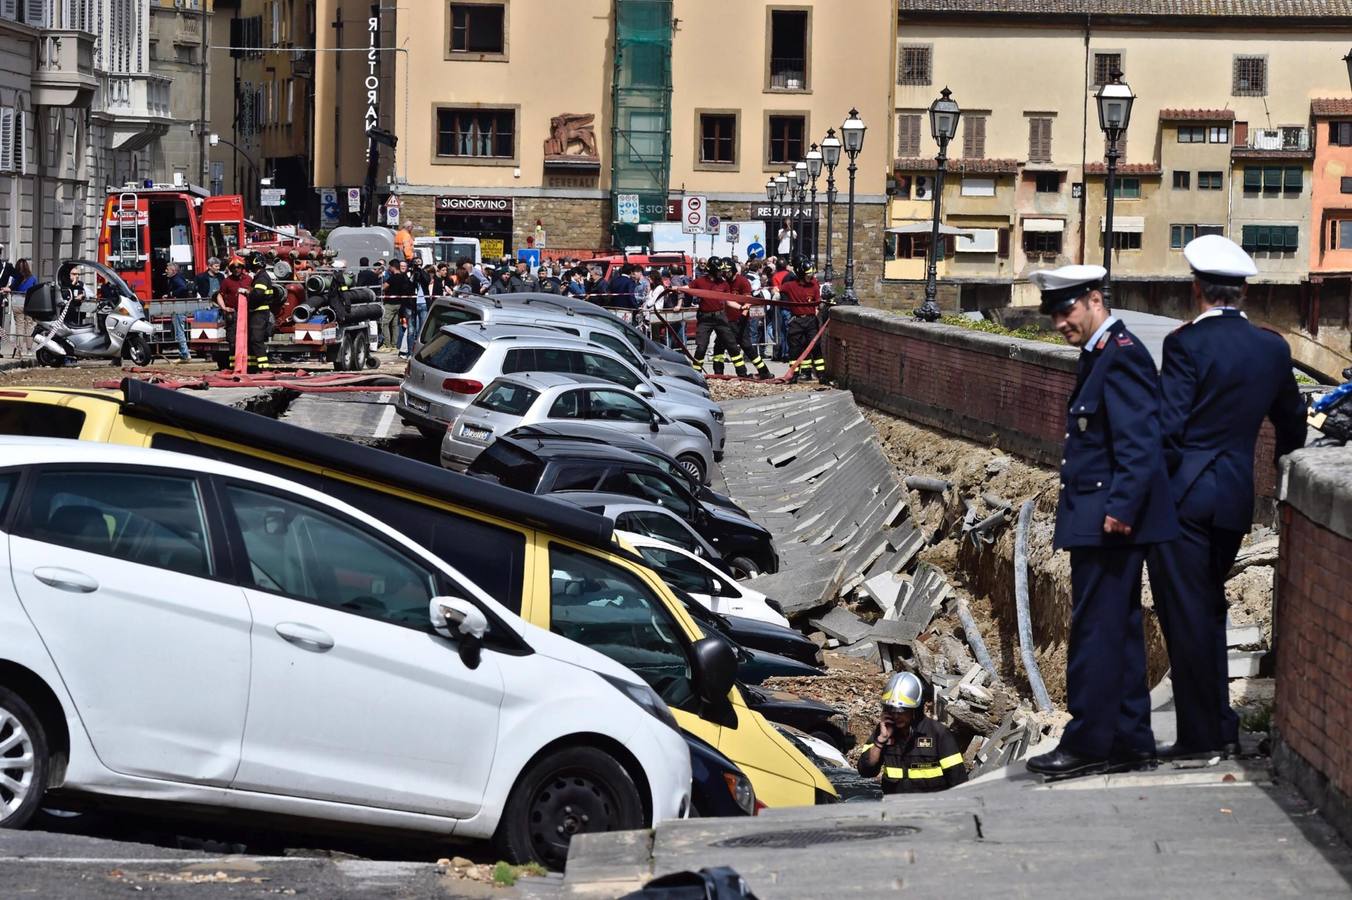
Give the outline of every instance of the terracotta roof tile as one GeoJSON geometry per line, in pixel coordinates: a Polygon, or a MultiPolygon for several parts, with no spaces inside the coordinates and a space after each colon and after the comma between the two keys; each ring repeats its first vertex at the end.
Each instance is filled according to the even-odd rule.
{"type": "MultiPolygon", "coordinates": [[[[947,171],[959,174],[1014,174],[1018,172],[1019,161],[1011,159],[950,159],[947,165],[947,171]]],[[[894,170],[906,172],[926,172],[935,170],[936,166],[934,158],[920,157],[918,158],[899,158],[894,161],[894,170]]]]}
{"type": "Polygon", "coordinates": [[[1352,0],[898,0],[897,6],[900,13],[984,14],[1035,15],[1039,16],[1076,15],[1168,17],[1172,16],[1306,18],[1352,17],[1352,0]]]}
{"type": "Polygon", "coordinates": [[[1352,115],[1352,99],[1326,99],[1311,99],[1311,116],[1320,117],[1352,115]]]}
{"type": "MultiPolygon", "coordinates": [[[[1156,163],[1127,163],[1117,165],[1117,175],[1137,176],[1162,175],[1162,167],[1156,163]]],[[[1085,166],[1084,172],[1089,175],[1106,175],[1106,163],[1090,163],[1085,166]]]]}
{"type": "Polygon", "coordinates": [[[1160,121],[1233,121],[1235,117],[1234,111],[1227,109],[1162,109],[1159,115],[1160,121]]]}

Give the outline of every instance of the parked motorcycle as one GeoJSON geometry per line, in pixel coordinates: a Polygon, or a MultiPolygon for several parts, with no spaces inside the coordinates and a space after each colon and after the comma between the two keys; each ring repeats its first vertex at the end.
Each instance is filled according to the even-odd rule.
{"type": "Polygon", "coordinates": [[[151,338],[155,329],[147,318],[144,305],[116,273],[97,263],[78,260],[68,260],[59,268],[57,281],[37,284],[26,293],[24,308],[26,314],[38,322],[32,334],[36,360],[40,365],[58,367],[65,365],[67,360],[92,359],[109,359],[116,363],[125,358],[140,366],[148,365],[152,360],[151,338]],[[68,324],[67,317],[71,304],[80,302],[82,297],[69,287],[69,272],[76,267],[95,271],[103,283],[93,322],[77,325],[68,324]]]}
{"type": "Polygon", "coordinates": [[[1345,383],[1324,394],[1317,395],[1311,400],[1308,417],[1308,424],[1325,435],[1315,442],[1316,446],[1343,445],[1352,439],[1352,366],[1342,371],[1345,383]]]}

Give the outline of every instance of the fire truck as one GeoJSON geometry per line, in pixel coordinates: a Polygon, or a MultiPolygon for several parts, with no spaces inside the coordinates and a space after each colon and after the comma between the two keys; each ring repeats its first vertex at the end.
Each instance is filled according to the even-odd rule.
{"type": "Polygon", "coordinates": [[[287,284],[284,303],[274,311],[275,324],[268,351],[272,358],[289,362],[325,361],[343,369],[366,363],[366,355],[355,350],[368,331],[363,322],[360,337],[326,316],[303,315],[314,308],[303,281],[309,270],[320,266],[322,255],[319,245],[307,233],[293,234],[245,219],[243,199],[240,195],[213,196],[200,187],[145,182],[108,190],[98,245],[98,260],[117,272],[147,306],[147,314],[157,329],[152,344],[157,354],[177,353],[172,318],[182,313],[192,353],[221,361],[229,356],[226,327],[211,298],[183,299],[170,297],[166,267],[175,262],[190,283],[213,256],[225,264],[232,255],[262,252],[291,261],[297,272],[287,284]]]}

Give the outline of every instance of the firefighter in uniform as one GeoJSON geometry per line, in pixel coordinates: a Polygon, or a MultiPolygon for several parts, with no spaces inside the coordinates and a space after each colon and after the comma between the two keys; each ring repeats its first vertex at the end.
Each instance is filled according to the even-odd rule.
{"type": "Polygon", "coordinates": [[[881,773],[883,794],[937,792],[965,783],[968,778],[963,757],[952,734],[943,724],[924,715],[921,679],[911,672],[899,672],[892,675],[881,696],[882,712],[879,723],[858,762],[858,773],[869,779],[881,773]]]}
{"type": "MultiPolygon", "coordinates": [[[[262,253],[255,253],[250,261],[254,270],[252,285],[248,293],[248,368],[250,372],[271,369],[267,345],[273,326],[273,307],[283,298],[283,289],[277,285],[273,274],[266,265],[266,260],[262,253]]],[[[282,261],[275,264],[278,277],[286,278],[291,275],[290,264],[282,261]]]]}
{"type": "MultiPolygon", "coordinates": [[[[726,314],[726,300],[705,296],[698,296],[696,344],[694,357],[697,367],[701,367],[712,335],[715,339],[714,374],[722,374],[724,348],[735,348],[738,344],[726,314]]],[[[728,294],[730,285],[721,279],[721,260],[715,257],[708,260],[709,273],[696,278],[688,286],[693,289],[728,294]]],[[[732,361],[738,376],[746,375],[741,351],[737,350],[732,361]]]]}
{"type": "Polygon", "coordinates": [[[723,259],[722,264],[723,277],[729,288],[729,293],[736,298],[742,298],[728,304],[727,315],[737,341],[737,354],[744,359],[749,359],[759,378],[768,379],[772,376],[757,347],[750,341],[751,329],[750,311],[753,292],[751,282],[737,270],[735,262],[731,259],[723,259]]]}
{"type": "Polygon", "coordinates": [[[1149,352],[1106,307],[1101,290],[1107,270],[1097,265],[1073,265],[1033,273],[1030,280],[1042,291],[1041,311],[1049,316],[1070,345],[1081,347],[1076,384],[1069,403],[1053,547],[1070,550],[1072,605],[1066,678],[1067,707],[1072,716],[1056,749],[1027,761],[1028,771],[1054,778],[1155,767],[1157,757],[1151,726],[1141,603],[1143,564],[1149,547],[1178,537],[1178,525],[1165,468],[1160,425],[1160,382],[1149,352]]]}
{"type": "Polygon", "coordinates": [[[246,261],[240,255],[234,255],[228,260],[226,277],[222,280],[220,290],[216,298],[216,303],[220,311],[225,327],[227,350],[224,358],[228,360],[228,368],[233,369],[235,364],[235,340],[240,299],[247,297],[252,287],[253,279],[246,269],[246,261]]]}
{"type": "Polygon", "coordinates": [[[1255,441],[1264,418],[1271,419],[1276,432],[1274,460],[1304,445],[1306,431],[1305,409],[1293,373],[1289,345],[1278,335],[1250,324],[1240,309],[1248,279],[1258,272],[1246,251],[1222,235],[1206,235],[1188,243],[1183,252],[1195,275],[1191,293],[1200,316],[1167,336],[1164,343],[1161,422],[1164,453],[1181,532],[1177,539],[1152,547],[1147,560],[1155,606],[1168,649],[1177,721],[1177,743],[1159,748],[1159,756],[1170,759],[1235,755],[1238,749],[1238,719],[1229,702],[1224,583],[1252,521],[1255,441]]]}
{"type": "MultiPolygon", "coordinates": [[[[818,317],[821,301],[820,287],[815,278],[815,267],[809,259],[796,258],[791,267],[795,276],[794,280],[784,282],[781,288],[781,300],[787,304],[791,316],[787,328],[790,360],[797,360],[805,351],[819,330],[820,324],[818,317]]],[[[795,383],[802,377],[810,380],[814,377],[825,378],[825,361],[819,341],[811,356],[803,359],[800,367],[792,373],[789,383],[795,383]]]]}

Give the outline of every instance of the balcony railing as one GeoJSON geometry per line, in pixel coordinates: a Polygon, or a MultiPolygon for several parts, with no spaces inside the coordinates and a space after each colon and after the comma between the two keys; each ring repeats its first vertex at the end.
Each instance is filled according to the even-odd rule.
{"type": "Polygon", "coordinates": [[[171,120],[170,99],[171,78],[145,73],[107,73],[101,77],[95,99],[95,111],[111,118],[113,149],[134,150],[139,149],[168,131],[171,120]]]}
{"type": "Polygon", "coordinates": [[[806,61],[802,58],[772,57],[770,69],[770,85],[772,89],[799,90],[806,88],[806,61]]]}
{"type": "Polygon", "coordinates": [[[50,106],[86,106],[93,95],[97,84],[94,68],[94,34],[76,30],[46,30],[35,42],[34,74],[32,80],[35,104],[50,106]]]}
{"type": "Polygon", "coordinates": [[[1251,129],[1244,145],[1237,145],[1237,149],[1244,149],[1266,151],[1308,151],[1311,145],[1309,129],[1302,127],[1287,127],[1274,129],[1251,129]]]}

